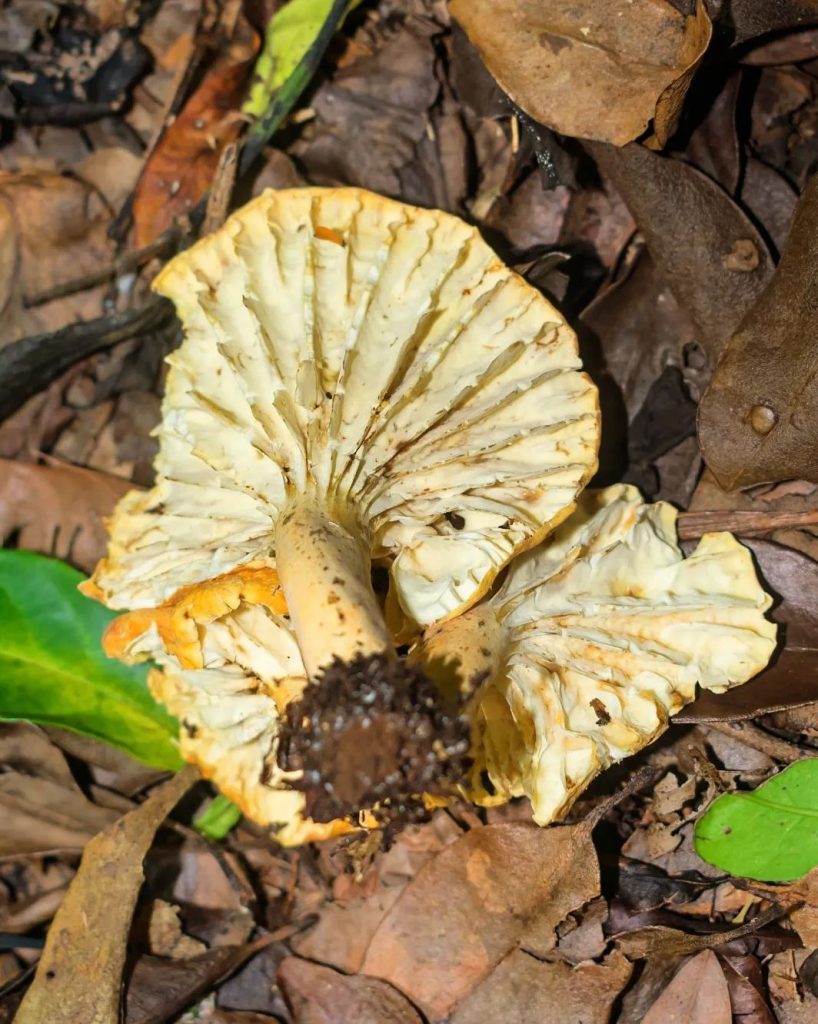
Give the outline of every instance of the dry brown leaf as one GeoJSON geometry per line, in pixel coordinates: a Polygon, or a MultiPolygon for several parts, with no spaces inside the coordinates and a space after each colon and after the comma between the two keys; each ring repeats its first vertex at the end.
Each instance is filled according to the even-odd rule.
{"type": "Polygon", "coordinates": [[[722,967],[727,981],[734,1018],[741,1024],[775,1024],[775,1019],[764,997],[765,987],[764,978],[761,966],[757,958],[751,955],[731,955],[721,957],[722,967]]]}
{"type": "Polygon", "coordinates": [[[700,341],[714,364],[716,356],[772,276],[774,263],[764,240],[751,220],[718,184],[691,165],[650,152],[644,146],[632,145],[622,149],[590,142],[589,151],[626,202],[646,240],[651,256],[676,298],[700,329],[700,341]],[[745,254],[744,262],[734,262],[741,253],[745,254]]]}
{"type": "MultiPolygon", "coordinates": [[[[124,999],[125,1007],[124,1024],[167,1024],[234,970],[256,950],[256,943],[237,946],[227,946],[216,948],[191,959],[179,961],[145,955],[138,959],[130,972],[124,999]]],[[[111,1018],[110,1024],[121,1018],[111,1018]]],[[[72,1024],[79,1024],[73,1017],[72,1024]]],[[[100,1024],[109,1024],[107,1020],[100,1024]]]]}
{"type": "Polygon", "coordinates": [[[75,1024],[79,1020],[92,1024],[112,1024],[119,1020],[120,994],[128,935],[135,904],[144,878],[142,864],[159,826],[197,777],[195,770],[188,767],[158,789],[142,805],[112,824],[87,844],[78,871],[51,926],[35,977],[15,1018],[16,1024],[75,1024]]]}
{"type": "Polygon", "coordinates": [[[389,1024],[422,1024],[422,1018],[406,999],[384,982],[364,976],[347,976],[327,967],[294,957],[289,957],[283,961],[279,969],[278,981],[292,1010],[294,1019],[299,1024],[389,1024]]]}
{"type": "Polygon", "coordinates": [[[732,1024],[732,1012],[727,983],[717,957],[711,950],[705,950],[685,963],[662,994],[651,1007],[644,1018],[643,1024],[732,1024]]]}
{"type": "Polygon", "coordinates": [[[474,828],[423,868],[405,890],[373,936],[362,967],[364,973],[390,982],[421,1008],[431,1022],[443,1019],[517,947],[542,955],[554,947],[556,926],[572,911],[599,895],[599,870],[589,828],[583,825],[540,829],[520,822],[474,828]]]}
{"type": "Polygon", "coordinates": [[[87,799],[76,783],[61,753],[38,728],[22,723],[3,723],[0,727],[0,762],[6,770],[0,773],[0,857],[10,857],[33,853],[78,852],[101,829],[107,826],[117,817],[116,813],[98,806],[87,799]]]}
{"type": "Polygon", "coordinates": [[[179,217],[189,212],[203,196],[212,183],[223,149],[237,138],[243,121],[238,109],[244,94],[245,85],[258,45],[258,36],[242,17],[227,51],[213,62],[182,110],[165,132],[148,159],[136,189],[133,207],[135,245],[139,248],[150,243],[179,217]]]}
{"type": "Polygon", "coordinates": [[[699,439],[706,462],[721,486],[730,490],[793,477],[818,482],[818,354],[813,340],[818,326],[818,175],[812,178],[802,196],[775,276],[731,337],[699,406],[699,439]]]}
{"type": "Polygon", "coordinates": [[[695,15],[686,18],[670,0],[634,0],[626,5],[619,0],[597,0],[581,3],[569,0],[452,0],[451,11],[480,51],[490,71],[512,100],[534,119],[566,135],[623,145],[643,135],[652,121],[657,143],[662,147],[675,129],[689,82],[710,41],[712,28],[702,0],[698,0],[695,15]]]}
{"type": "Polygon", "coordinates": [[[769,992],[778,1024],[813,1024],[818,1018],[818,996],[800,981],[799,972],[804,962],[811,954],[812,950],[794,950],[775,954],[767,964],[769,992]]]}
{"type": "Polygon", "coordinates": [[[25,335],[57,329],[72,321],[98,316],[104,287],[97,287],[29,309],[23,309],[23,296],[32,296],[55,286],[101,269],[111,263],[112,245],[105,235],[111,215],[103,202],[90,186],[78,180],[51,173],[20,173],[0,172],[0,312],[3,324],[0,334],[0,344],[6,344],[25,335]]]}
{"type": "Polygon", "coordinates": [[[116,503],[132,486],[129,481],[77,466],[59,464],[50,466],[0,459],[0,537],[4,540],[15,532],[18,547],[57,557],[70,562],[89,574],[106,551],[107,539],[103,518],[111,513],[116,503]]]}
{"type": "Polygon", "coordinates": [[[518,949],[513,951],[481,985],[464,1001],[451,1018],[452,1024],[483,1024],[490,1021],[501,1021],[505,1024],[593,1024],[608,1024],[613,1003],[630,978],[632,967],[622,954],[615,951],[600,964],[590,963],[573,968],[562,962],[544,962],[518,949]]]}

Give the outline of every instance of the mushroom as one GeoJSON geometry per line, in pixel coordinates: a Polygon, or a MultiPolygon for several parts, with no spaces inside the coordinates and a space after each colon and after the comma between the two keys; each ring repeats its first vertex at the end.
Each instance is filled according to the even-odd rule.
{"type": "Polygon", "coordinates": [[[687,560],[676,543],[676,510],[667,503],[645,504],[635,487],[618,485],[598,492],[586,491],[575,513],[545,543],[514,561],[496,594],[458,618],[432,627],[412,654],[445,692],[459,688],[469,700],[474,762],[469,783],[472,800],[488,804],[524,794],[530,799],[535,820],[542,825],[562,817],[594,777],[611,764],[641,749],[667,728],[670,716],[695,697],[697,683],[717,693],[748,680],[765,666],[776,645],[776,626],[764,616],[772,601],[759,584],[749,551],[727,533],[706,534],[687,560]]]}
{"type": "MultiPolygon", "coordinates": [[[[275,569],[307,680],[319,683],[335,665],[385,677],[390,714],[415,691],[416,671],[399,660],[371,579],[373,561],[390,569],[390,603],[407,621],[423,626],[452,617],[475,603],[514,554],[538,542],[567,516],[596,465],[599,427],[597,392],[580,367],[575,336],[546,298],[501,263],[474,228],[443,212],[417,209],[355,188],[268,191],[229,218],[222,228],[171,260],[156,280],[155,289],[173,300],[186,332],[182,346],[170,356],[153,489],[125,496],[111,519],[109,551],[86,589],[115,609],[154,609],[179,602],[180,591],[248,568],[275,569]]],[[[266,602],[257,595],[231,614],[279,614],[271,591],[266,602]]],[[[164,651],[179,645],[171,634],[185,624],[171,615],[152,619],[153,638],[165,622],[164,651]]],[[[172,687],[194,685],[176,672],[158,687],[170,705],[172,687]]],[[[241,662],[220,627],[224,666],[241,662]]]]}

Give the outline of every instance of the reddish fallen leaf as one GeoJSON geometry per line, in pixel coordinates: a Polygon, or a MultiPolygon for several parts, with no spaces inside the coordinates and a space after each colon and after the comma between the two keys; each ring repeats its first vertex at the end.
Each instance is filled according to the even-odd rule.
{"type": "Polygon", "coordinates": [[[645,238],[653,259],[676,298],[700,329],[699,340],[714,362],[716,356],[771,278],[774,264],[766,243],[752,221],[717,183],[687,163],[655,154],[636,144],[619,149],[594,142],[587,147],[596,161],[624,198],[645,238]]]}
{"type": "Polygon", "coordinates": [[[775,1024],[775,1018],[763,994],[765,989],[763,974],[760,963],[756,957],[751,955],[730,955],[722,958],[722,966],[728,986],[732,1010],[735,1018],[741,1024],[775,1024]]]}
{"type": "Polygon", "coordinates": [[[130,481],[77,466],[56,464],[52,466],[0,459],[0,538],[5,539],[15,532],[18,547],[57,557],[70,562],[78,568],[90,573],[107,549],[107,532],[104,525],[104,517],[110,514],[117,502],[132,486],[130,481]]]}
{"type": "Polygon", "coordinates": [[[689,82],[709,43],[712,30],[703,2],[697,2],[695,15],[686,17],[668,0],[634,0],[627,6],[616,0],[597,0],[591,5],[568,0],[452,0],[451,11],[480,51],[486,64],[502,88],[528,115],[566,135],[624,144],[643,134],[652,120],[657,142],[663,146],[675,128],[689,82]]]}
{"type": "Polygon", "coordinates": [[[451,1018],[451,1024],[482,1024],[501,1021],[505,1024],[585,1024],[608,1024],[612,1005],[630,978],[632,967],[623,955],[615,951],[600,964],[590,963],[573,968],[566,963],[542,961],[520,950],[514,950],[480,986],[464,1001],[451,1018]]]}
{"type": "Polygon", "coordinates": [[[258,45],[258,36],[244,19],[240,17],[232,40],[226,52],[215,60],[181,111],[165,132],[148,159],[135,193],[133,208],[135,247],[140,248],[150,243],[179,217],[190,211],[211,186],[223,149],[238,137],[243,120],[238,110],[244,95],[245,86],[258,45]]]}
{"type": "Polygon", "coordinates": [[[415,1008],[399,993],[384,982],[369,977],[344,975],[330,968],[294,957],[289,957],[283,961],[279,969],[278,981],[292,1010],[294,1019],[299,1024],[389,1024],[422,1024],[422,1018],[415,1008]]]}
{"type": "Polygon", "coordinates": [[[803,194],[776,274],[730,339],[699,407],[699,438],[705,460],[721,486],[729,490],[794,477],[818,482],[818,354],[814,343],[818,322],[818,175],[809,182],[803,194]]]}
{"type": "Polygon", "coordinates": [[[599,894],[599,870],[589,828],[583,825],[542,829],[519,822],[474,828],[429,863],[413,879],[375,933],[363,962],[363,972],[391,983],[419,1006],[431,1022],[443,1019],[517,947],[542,955],[555,945],[554,929],[568,914],[599,894]]]}
{"type": "Polygon", "coordinates": [[[648,1011],[642,1024],[732,1024],[732,1012],[727,982],[716,955],[711,950],[705,950],[684,964],[665,990],[648,1011]]]}

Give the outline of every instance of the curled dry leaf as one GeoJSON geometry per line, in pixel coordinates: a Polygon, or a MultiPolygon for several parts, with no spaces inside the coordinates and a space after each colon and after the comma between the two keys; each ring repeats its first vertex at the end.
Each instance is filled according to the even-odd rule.
{"type": "Polygon", "coordinates": [[[406,998],[385,982],[365,976],[348,976],[327,967],[294,957],[287,957],[279,967],[278,982],[292,1011],[294,1020],[307,1024],[386,1024],[422,1024],[422,1017],[406,998]]]}
{"type": "Polygon", "coordinates": [[[541,956],[555,946],[554,928],[569,914],[599,894],[599,870],[589,828],[584,825],[543,830],[528,824],[511,823],[474,828],[423,868],[403,892],[374,935],[363,963],[363,972],[391,983],[421,1008],[431,1022],[446,1018],[516,949],[524,949],[541,956]]]}
{"type": "Polygon", "coordinates": [[[792,477],[818,482],[818,359],[814,339],[818,325],[818,175],[812,178],[802,195],[777,272],[729,341],[699,408],[699,438],[706,462],[723,488],[730,490],[792,477]]]}
{"type": "Polygon", "coordinates": [[[717,183],[689,164],[653,153],[637,144],[620,149],[592,142],[586,147],[623,197],[645,237],[652,257],[682,307],[690,314],[702,334],[699,340],[715,364],[716,356],[772,276],[773,261],[763,238],[751,220],[717,183]]]}
{"type": "Polygon", "coordinates": [[[684,964],[662,994],[650,1008],[644,1018],[642,1024],[732,1024],[733,1019],[728,986],[717,957],[711,950],[705,950],[684,964]]]}
{"type": "Polygon", "coordinates": [[[106,536],[103,517],[109,515],[118,501],[132,487],[129,481],[77,466],[67,465],[42,465],[2,459],[0,463],[0,538],[5,539],[16,532],[16,546],[64,559],[85,572],[90,572],[105,552],[106,536]]]}
{"type": "Polygon", "coordinates": [[[712,27],[702,0],[697,0],[695,14],[685,17],[670,0],[634,0],[626,5],[618,0],[598,0],[582,3],[566,0],[453,0],[450,10],[479,49],[491,73],[516,104],[536,120],[566,135],[623,145],[642,135],[652,123],[657,144],[663,146],[675,128],[690,80],[709,43],[712,27]]]}
{"type": "Polygon", "coordinates": [[[35,977],[15,1018],[16,1024],[75,1024],[79,1020],[106,1024],[119,1020],[120,996],[127,941],[134,908],[144,878],[142,863],[162,822],[197,777],[193,768],[187,768],[157,790],[139,807],[111,825],[89,842],[85,849],[80,867],[51,926],[35,977]]]}

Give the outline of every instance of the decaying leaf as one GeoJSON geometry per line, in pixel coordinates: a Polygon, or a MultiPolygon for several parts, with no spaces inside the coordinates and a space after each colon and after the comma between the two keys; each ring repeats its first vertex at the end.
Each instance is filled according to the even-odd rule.
{"type": "Polygon", "coordinates": [[[703,1],[698,0],[695,14],[686,17],[668,0],[636,0],[626,5],[617,0],[594,0],[593,4],[566,0],[453,0],[450,9],[481,53],[490,71],[515,103],[536,120],[570,136],[601,140],[622,146],[645,133],[652,121],[657,144],[664,145],[676,126],[688,84],[709,43],[712,29],[703,1]]]}
{"type": "Polygon", "coordinates": [[[511,823],[474,828],[423,868],[403,892],[374,935],[361,968],[364,973],[388,981],[418,1005],[432,1022],[444,1019],[515,949],[528,950],[539,956],[549,951],[555,944],[554,928],[571,912],[599,894],[599,877],[596,856],[587,825],[541,830],[529,824],[511,823]]]}
{"type": "Polygon", "coordinates": [[[139,247],[150,243],[177,218],[189,212],[210,187],[224,148],[236,139],[242,124],[239,108],[245,84],[258,43],[257,35],[243,18],[239,18],[234,37],[226,51],[214,61],[181,111],[165,132],[147,161],[135,193],[133,208],[135,244],[139,247]]]}
{"type": "Polygon", "coordinates": [[[615,951],[599,963],[587,963],[574,968],[560,961],[549,963],[516,948],[463,1002],[450,1018],[452,1024],[484,1024],[489,1021],[507,1024],[525,1024],[535,1021],[539,1024],[609,1024],[612,1005],[631,976],[632,966],[623,955],[615,951]]]}
{"type": "Polygon", "coordinates": [[[0,312],[3,318],[2,343],[6,344],[25,335],[57,329],[76,319],[90,318],[99,314],[103,289],[97,287],[29,309],[24,308],[23,299],[102,268],[110,262],[112,247],[105,234],[111,215],[94,190],[82,181],[53,173],[39,172],[20,173],[0,172],[0,312]]]}
{"type": "Polygon", "coordinates": [[[643,1024],[732,1024],[733,1018],[728,986],[717,957],[712,951],[706,950],[684,964],[662,994],[650,1008],[643,1019],[643,1024]]]}
{"type": "Polygon", "coordinates": [[[196,778],[196,772],[189,767],[158,789],[139,807],[110,826],[89,842],[85,849],[80,867],[51,926],[34,980],[23,1001],[15,1019],[18,1024],[75,1024],[79,1019],[95,1024],[112,1024],[119,1019],[120,995],[128,934],[134,908],[143,879],[142,863],[162,822],[196,778]]]}
{"type": "Polygon", "coordinates": [[[818,814],[818,758],[806,758],[791,765],[750,792],[728,793],[717,799],[696,825],[696,850],[703,859],[732,874],[764,881],[790,881],[806,874],[818,864],[818,836],[814,822],[818,814]]]}
{"type": "Polygon", "coordinates": [[[653,153],[643,146],[633,145],[620,149],[598,143],[587,144],[591,154],[625,200],[645,238],[652,257],[683,309],[690,315],[701,333],[698,339],[715,364],[716,356],[771,278],[774,263],[763,238],[753,222],[718,184],[691,165],[653,153]]]}
{"type": "Polygon", "coordinates": [[[811,180],[803,193],[775,277],[747,314],[728,343],[699,407],[699,437],[706,462],[721,485],[728,490],[794,477],[818,482],[818,358],[813,341],[818,323],[818,175],[811,180]]]}
{"type": "Polygon", "coordinates": [[[22,723],[0,723],[0,764],[4,769],[0,774],[0,813],[3,823],[0,833],[0,857],[5,858],[35,853],[79,852],[94,835],[113,821],[117,813],[91,802],[76,783],[63,756],[38,728],[22,723]]]}
{"type": "Polygon", "coordinates": [[[422,1017],[406,998],[385,982],[365,976],[347,976],[327,967],[290,956],[282,962],[279,970],[278,981],[292,1010],[294,1019],[304,1024],[385,1024],[422,1024],[422,1017]]]}
{"type": "Polygon", "coordinates": [[[109,515],[118,501],[131,487],[130,481],[73,465],[42,465],[2,459],[0,463],[0,538],[5,539],[16,533],[16,546],[66,560],[83,571],[90,572],[105,552],[106,532],[102,517],[109,515]]]}

